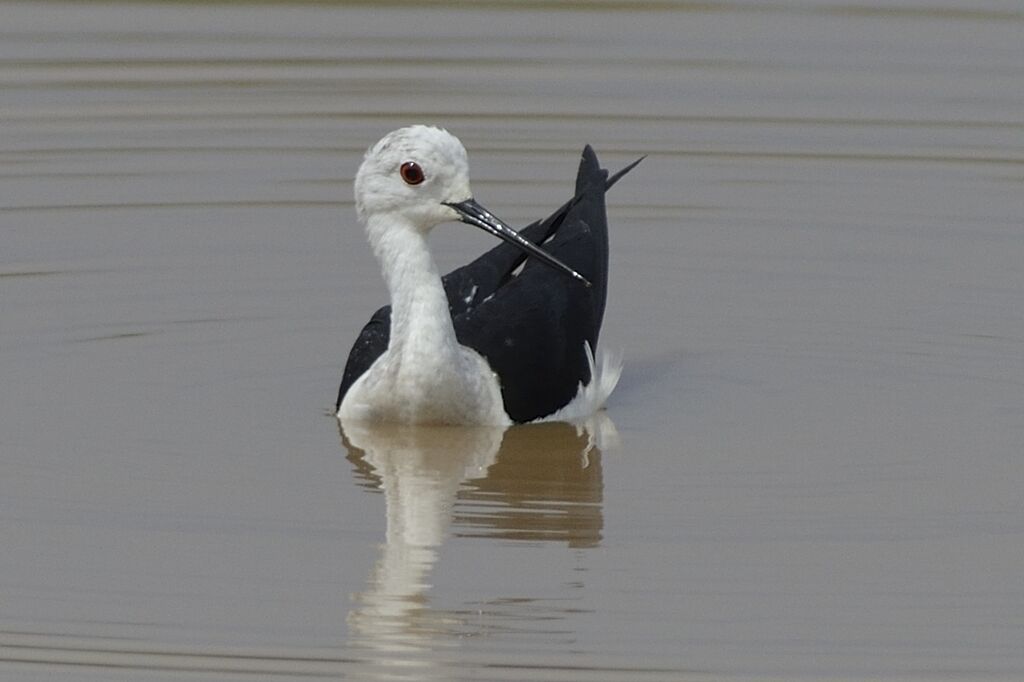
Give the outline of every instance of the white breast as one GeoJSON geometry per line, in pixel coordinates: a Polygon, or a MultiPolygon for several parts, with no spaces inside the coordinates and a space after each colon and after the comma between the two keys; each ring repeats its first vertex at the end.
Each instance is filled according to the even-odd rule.
{"type": "Polygon", "coordinates": [[[424,353],[387,351],[351,386],[339,408],[337,416],[344,420],[387,422],[415,424],[453,424],[507,426],[512,423],[504,410],[498,378],[483,358],[473,350],[460,346],[451,358],[440,358],[424,353]]]}

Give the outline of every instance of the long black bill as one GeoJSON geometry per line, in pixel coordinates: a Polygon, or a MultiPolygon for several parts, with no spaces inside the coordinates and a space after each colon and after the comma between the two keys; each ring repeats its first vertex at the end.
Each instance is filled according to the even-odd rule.
{"type": "Polygon", "coordinates": [[[530,256],[534,257],[548,265],[569,275],[589,287],[591,283],[582,275],[558,259],[523,237],[519,233],[495,216],[471,198],[461,202],[443,202],[448,206],[454,209],[459,215],[460,221],[477,227],[519,248],[530,256]]]}

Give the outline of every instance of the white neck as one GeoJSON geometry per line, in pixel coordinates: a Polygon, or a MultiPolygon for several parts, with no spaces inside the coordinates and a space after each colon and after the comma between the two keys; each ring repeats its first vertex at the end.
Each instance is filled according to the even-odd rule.
{"type": "Polygon", "coordinates": [[[440,276],[427,245],[427,235],[400,215],[370,215],[366,227],[372,248],[380,263],[390,294],[392,306],[389,347],[357,381],[345,396],[338,413],[341,419],[420,423],[508,425],[509,419],[505,413],[497,377],[480,355],[458,343],[440,276]]]}
{"type": "Polygon", "coordinates": [[[392,307],[389,351],[400,356],[413,352],[420,358],[431,358],[439,362],[449,362],[457,352],[458,346],[441,278],[428,246],[427,235],[397,215],[374,215],[369,218],[366,227],[373,250],[379,261],[390,295],[392,307]]]}

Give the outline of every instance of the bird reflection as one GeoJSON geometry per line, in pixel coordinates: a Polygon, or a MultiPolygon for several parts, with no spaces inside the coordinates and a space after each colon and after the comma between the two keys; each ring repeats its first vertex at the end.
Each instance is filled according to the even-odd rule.
{"type": "MultiPolygon", "coordinates": [[[[601,451],[617,441],[614,425],[603,411],[580,425],[554,422],[515,426],[510,428],[396,425],[342,424],[341,435],[360,486],[383,492],[386,503],[386,534],[365,590],[354,596],[355,606],[348,616],[354,645],[389,654],[375,662],[389,664],[389,675],[396,674],[395,665],[412,665],[420,652],[437,651],[439,647],[456,646],[468,628],[463,611],[432,608],[427,595],[432,571],[439,558],[439,549],[447,536],[562,542],[573,549],[598,546],[603,528],[601,451]]],[[[420,660],[411,669],[404,667],[402,676],[425,677],[430,666],[420,660]]],[[[508,585],[495,585],[495,593],[508,585]]]]}
{"type": "Polygon", "coordinates": [[[546,423],[513,428],[506,431],[497,461],[489,467],[486,476],[468,480],[458,495],[459,500],[476,503],[456,506],[454,518],[458,536],[483,536],[504,539],[566,541],[570,547],[592,547],[599,544],[603,523],[601,503],[603,492],[601,452],[594,444],[595,437],[586,429],[576,429],[565,423],[546,423]]]}

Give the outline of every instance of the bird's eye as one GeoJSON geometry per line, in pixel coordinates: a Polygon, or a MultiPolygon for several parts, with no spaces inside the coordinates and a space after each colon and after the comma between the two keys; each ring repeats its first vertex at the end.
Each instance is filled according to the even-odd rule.
{"type": "Polygon", "coordinates": [[[417,185],[423,182],[425,178],[422,168],[416,163],[411,161],[407,161],[400,166],[400,174],[403,181],[410,185],[417,185]]]}

